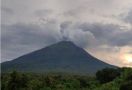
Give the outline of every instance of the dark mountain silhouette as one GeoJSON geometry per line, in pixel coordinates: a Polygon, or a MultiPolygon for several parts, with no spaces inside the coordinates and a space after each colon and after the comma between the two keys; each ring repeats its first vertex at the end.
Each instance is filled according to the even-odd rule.
{"type": "Polygon", "coordinates": [[[27,72],[63,72],[80,73],[95,73],[96,71],[106,67],[116,68],[114,67],[116,66],[110,65],[92,56],[83,49],[77,46],[73,43],[69,41],[62,41],[58,43],[57,43],[33,52],[15,59],[14,60],[5,62],[1,64],[2,73],[3,72],[9,72],[7,71],[15,70],[27,72]]]}

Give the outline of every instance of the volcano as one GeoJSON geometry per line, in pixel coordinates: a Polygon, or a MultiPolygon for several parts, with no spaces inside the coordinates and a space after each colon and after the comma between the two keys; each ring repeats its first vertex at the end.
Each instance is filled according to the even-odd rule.
{"type": "Polygon", "coordinates": [[[17,58],[13,60],[1,63],[1,66],[2,72],[8,72],[14,70],[25,72],[40,72],[38,73],[45,72],[62,72],[79,73],[94,73],[97,71],[102,69],[106,67],[111,68],[115,68],[116,66],[111,65],[104,62],[94,57],[87,52],[82,48],[79,47],[72,42],[70,41],[62,41],[57,43],[46,47],[36,51],[30,53],[17,58]]]}

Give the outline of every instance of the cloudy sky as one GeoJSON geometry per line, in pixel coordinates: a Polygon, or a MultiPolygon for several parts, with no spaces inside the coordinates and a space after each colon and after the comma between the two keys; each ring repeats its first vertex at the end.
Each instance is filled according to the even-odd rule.
{"type": "Polygon", "coordinates": [[[41,48],[45,47],[54,43],[64,40],[68,40],[73,42],[77,45],[83,48],[91,54],[96,57],[106,62],[114,65],[123,66],[132,66],[132,0],[2,0],[1,12],[2,20],[1,25],[2,33],[1,37],[2,45],[2,62],[14,59],[20,56],[41,48]]]}

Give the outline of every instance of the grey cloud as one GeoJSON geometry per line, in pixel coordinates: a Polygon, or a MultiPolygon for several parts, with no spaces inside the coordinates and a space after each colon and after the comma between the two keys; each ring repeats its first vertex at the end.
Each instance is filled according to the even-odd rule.
{"type": "Polygon", "coordinates": [[[96,42],[97,40],[96,39],[91,32],[87,31],[88,32],[83,32],[79,30],[80,31],[77,31],[71,35],[70,40],[72,41],[79,46],[85,48],[90,47],[88,48],[93,47],[98,44],[96,42]]]}
{"type": "Polygon", "coordinates": [[[62,35],[62,40],[69,40],[69,36],[68,35],[65,31],[68,31],[65,29],[69,28],[70,24],[72,24],[72,22],[64,22],[60,24],[60,32],[62,35]]]}
{"type": "Polygon", "coordinates": [[[37,10],[33,13],[37,16],[40,17],[47,17],[47,16],[52,14],[54,12],[52,10],[48,9],[40,9],[42,10],[37,10]]]}
{"type": "Polygon", "coordinates": [[[57,32],[53,32],[51,33],[51,31],[45,30],[44,30],[40,27],[36,25],[37,26],[31,25],[15,24],[16,25],[7,26],[3,27],[2,34],[2,38],[5,32],[6,35],[4,36],[7,40],[8,38],[10,42],[14,43],[29,44],[33,42],[36,44],[40,43],[40,42],[42,38],[42,42],[51,42],[56,40],[56,38],[53,34],[53,36],[49,34],[51,34],[54,33],[54,34],[57,32]],[[5,31],[4,29],[5,27],[5,31]],[[44,38],[46,39],[43,39],[44,38]]]}
{"type": "Polygon", "coordinates": [[[90,31],[94,36],[97,40],[99,40],[101,44],[105,44],[115,46],[119,46],[132,45],[132,40],[131,42],[132,38],[132,30],[123,30],[122,31],[121,26],[119,26],[111,24],[103,24],[96,23],[92,24],[83,24],[79,26],[84,32],[86,31],[90,31]]]}
{"type": "Polygon", "coordinates": [[[12,18],[13,20],[13,16],[15,16],[15,13],[13,9],[2,6],[1,9],[1,22],[2,24],[9,23],[12,18]]]}
{"type": "MultiPolygon", "coordinates": [[[[132,47],[132,30],[123,30],[121,26],[126,26],[129,24],[127,23],[132,24],[132,10],[130,10],[131,5],[132,5],[132,0],[25,0],[27,1],[21,0],[2,0],[2,16],[1,20],[2,26],[2,38],[1,36],[2,44],[2,61],[10,60],[22,55],[41,48],[59,41],[63,40],[67,40],[72,41],[79,46],[80,46],[85,49],[94,49],[95,50],[93,55],[96,55],[96,51],[97,52],[101,53],[101,51],[104,51],[106,55],[107,56],[111,54],[112,57],[109,57],[110,60],[115,60],[119,59],[118,55],[116,59],[114,59],[115,52],[118,53],[120,52],[119,48],[124,48],[125,46],[132,47]],[[126,16],[127,17],[120,16],[120,14],[126,15],[126,16]],[[126,13],[129,10],[128,16],[126,13]],[[107,54],[108,50],[110,52],[112,52],[107,54]],[[36,24],[31,24],[31,23],[35,23],[36,24]],[[69,21],[67,22],[64,21],[69,21]],[[88,22],[86,23],[83,22],[88,22]],[[27,24],[24,23],[29,23],[27,24]]],[[[107,58],[103,55],[105,61],[107,61],[107,58]]],[[[113,64],[117,63],[119,61],[115,62],[113,64]]],[[[123,66],[123,62],[121,60],[122,64],[123,66]]],[[[128,52],[130,51],[129,49],[128,52]]]]}
{"type": "Polygon", "coordinates": [[[119,31],[120,31],[120,27],[117,26],[112,24],[108,24],[94,23],[93,24],[87,23],[83,23],[85,24],[82,24],[78,27],[80,28],[84,31],[89,31],[93,33],[95,37],[99,38],[104,39],[104,37],[108,37],[106,38],[112,37],[110,36],[114,34],[119,31]]]}
{"type": "Polygon", "coordinates": [[[128,13],[124,20],[129,23],[132,24],[132,8],[128,13]]]}
{"type": "Polygon", "coordinates": [[[5,7],[1,7],[2,13],[10,14],[14,14],[14,11],[10,8],[5,7]]]}
{"type": "Polygon", "coordinates": [[[3,60],[5,57],[7,60],[12,59],[17,57],[15,56],[19,56],[21,55],[46,46],[54,43],[59,41],[66,40],[72,41],[79,46],[83,48],[94,48],[94,47],[98,48],[101,46],[105,45],[109,46],[107,48],[103,47],[101,48],[109,49],[109,47],[114,47],[114,46],[118,47],[122,47],[128,45],[132,45],[132,30],[123,30],[119,28],[121,27],[112,24],[108,24],[92,23],[94,24],[86,23],[79,23],[67,22],[57,23],[54,21],[50,21],[42,25],[27,24],[19,23],[12,25],[2,25],[2,56],[3,60]],[[15,53],[18,51],[19,51],[19,53],[15,53]]]}
{"type": "Polygon", "coordinates": [[[95,46],[100,45],[117,46],[117,47],[130,46],[132,45],[132,30],[129,30],[121,29],[121,26],[116,25],[112,24],[108,24],[94,23],[80,23],[74,24],[71,22],[65,22],[63,23],[62,23],[60,27],[61,27],[61,31],[62,35],[65,40],[70,40],[76,43],[80,46],[84,48],[87,46],[93,45],[91,46],[95,47],[93,46],[97,45],[95,46]]]}
{"type": "Polygon", "coordinates": [[[1,49],[2,47],[2,58],[3,60],[1,61],[5,61],[5,57],[7,61],[8,60],[13,59],[21,55],[32,51],[37,49],[42,48],[46,46],[56,42],[60,40],[60,37],[58,33],[56,32],[58,31],[53,31],[56,29],[54,28],[50,29],[50,24],[48,28],[48,26],[46,26],[42,28],[42,27],[38,25],[28,24],[29,25],[25,24],[19,23],[18,24],[10,25],[2,25],[2,34],[1,38],[2,44],[1,49]],[[16,52],[20,51],[19,52],[19,53],[16,52]]]}
{"type": "Polygon", "coordinates": [[[130,30],[128,31],[122,32],[113,36],[109,39],[112,45],[121,46],[126,46],[124,45],[131,46],[132,46],[132,30],[130,30]]]}
{"type": "Polygon", "coordinates": [[[61,27],[60,31],[63,38],[63,40],[69,40],[73,42],[79,46],[83,48],[86,48],[88,45],[89,47],[94,45],[96,43],[97,45],[96,41],[97,42],[95,38],[91,32],[89,31],[85,32],[81,30],[80,29],[78,26],[78,24],[75,24],[71,22],[63,22],[62,24],[61,22],[60,29],[61,27]]]}

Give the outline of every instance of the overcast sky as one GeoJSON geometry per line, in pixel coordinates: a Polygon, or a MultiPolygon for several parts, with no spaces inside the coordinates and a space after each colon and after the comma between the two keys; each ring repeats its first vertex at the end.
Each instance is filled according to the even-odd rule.
{"type": "Polygon", "coordinates": [[[1,25],[2,33],[1,37],[2,45],[2,62],[14,59],[20,56],[41,48],[45,47],[54,43],[64,40],[68,40],[73,42],[77,45],[83,48],[91,54],[96,57],[106,62],[114,65],[123,66],[132,66],[132,0],[2,0],[1,12],[2,20],[1,25]]]}

